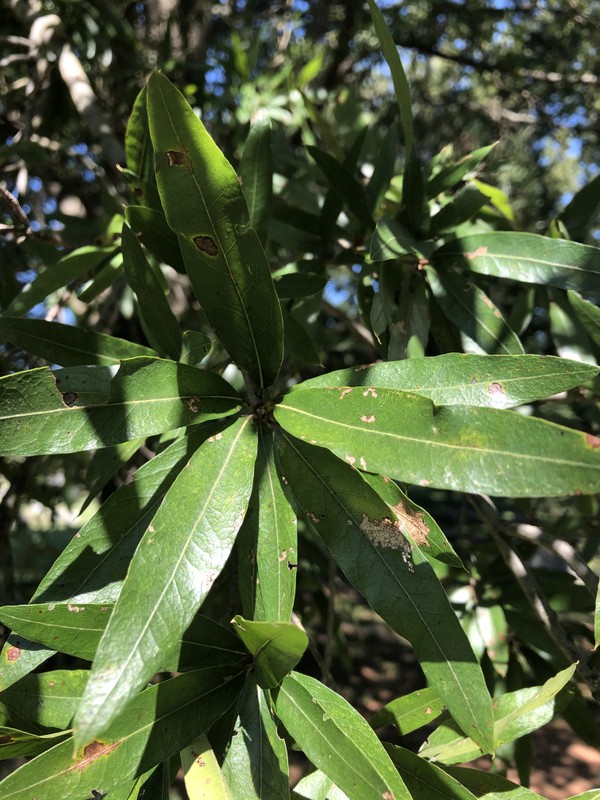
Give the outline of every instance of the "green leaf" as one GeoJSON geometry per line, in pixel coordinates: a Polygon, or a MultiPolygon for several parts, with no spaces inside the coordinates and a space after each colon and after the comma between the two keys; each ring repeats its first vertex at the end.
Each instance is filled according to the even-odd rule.
{"type": "Polygon", "coordinates": [[[588,335],[597,347],[600,347],[600,308],[591,302],[586,300],[573,290],[567,292],[569,301],[575,312],[579,321],[586,331],[588,335]]]}
{"type": "Polygon", "coordinates": [[[321,293],[327,283],[327,279],[323,276],[315,273],[305,272],[294,272],[275,276],[275,288],[280,299],[295,299],[316,294],[321,293]]]}
{"type": "Polygon", "coordinates": [[[45,300],[47,296],[71,282],[81,278],[86,274],[112,258],[115,253],[115,247],[98,247],[86,246],[73,251],[42,272],[15,297],[3,312],[3,316],[19,316],[45,300]]]}
{"type": "Polygon", "coordinates": [[[284,308],[283,310],[284,332],[285,350],[302,363],[315,364],[320,365],[321,359],[309,334],[305,327],[301,324],[291,312],[284,308]]]}
{"type": "Polygon", "coordinates": [[[524,787],[518,785],[497,774],[477,770],[463,767],[453,767],[443,768],[447,773],[455,778],[478,798],[485,800],[546,800],[542,796],[524,787]]]}
{"type": "Polygon", "coordinates": [[[361,226],[373,225],[370,210],[364,188],[349,170],[334,157],[314,146],[307,146],[306,148],[325,176],[340,200],[347,206],[361,226]]]}
{"type": "Polygon", "coordinates": [[[488,200],[487,196],[481,192],[472,184],[467,184],[431,218],[431,234],[433,235],[452,230],[467,221],[472,219],[483,206],[487,204],[488,200]]]}
{"type": "Polygon", "coordinates": [[[258,121],[252,125],[245,143],[239,166],[239,173],[243,192],[248,208],[250,224],[254,229],[263,245],[265,245],[268,237],[272,205],[273,159],[271,123],[268,119],[258,121]]]}
{"type": "Polygon", "coordinates": [[[97,364],[114,365],[125,359],[142,356],[156,356],[156,351],[130,341],[68,325],[33,318],[0,316],[0,336],[5,340],[20,348],[61,366],[71,366],[89,364],[97,364]]]}
{"type": "Polygon", "coordinates": [[[292,800],[349,800],[348,796],[340,790],[326,774],[320,770],[315,770],[302,778],[295,786],[292,795],[292,800]]]}
{"type": "Polygon", "coordinates": [[[201,734],[197,739],[181,751],[181,763],[188,800],[234,800],[234,796],[226,782],[217,759],[206,734],[201,734]]]}
{"type": "Polygon", "coordinates": [[[178,272],[185,274],[185,267],[179,246],[177,236],[169,226],[163,211],[141,206],[130,206],[125,209],[125,218],[128,224],[140,239],[143,244],[155,257],[158,261],[171,266],[178,272]]]}
{"type": "Polygon", "coordinates": [[[444,271],[456,268],[526,283],[532,283],[579,291],[597,296],[600,292],[600,261],[598,248],[577,243],[528,233],[512,232],[498,232],[474,235],[450,241],[434,252],[430,260],[435,268],[444,271]]]}
{"type": "Polygon", "coordinates": [[[395,44],[381,12],[374,0],[368,0],[369,7],[375,30],[380,43],[383,54],[389,66],[393,82],[401,120],[404,136],[404,144],[407,151],[411,149],[413,142],[413,120],[409,85],[395,44]]]}
{"type": "Polygon", "coordinates": [[[67,375],[53,373],[47,368],[34,369],[0,378],[0,424],[1,454],[6,455],[35,455],[51,453],[68,453],[116,444],[120,442],[160,433],[173,428],[195,424],[233,412],[239,408],[239,399],[232,387],[218,375],[171,361],[141,357],[124,361],[109,385],[111,391],[94,402],[88,402],[80,395],[88,389],[90,379],[103,367],[91,368],[78,374],[80,381],[66,383],[67,375]]]}
{"type": "Polygon", "coordinates": [[[63,729],[68,727],[73,716],[89,676],[88,670],[58,670],[24,676],[18,683],[3,690],[2,695],[2,702],[25,719],[42,727],[63,729]]]}
{"type": "Polygon", "coordinates": [[[594,353],[594,348],[584,327],[580,322],[578,315],[573,312],[573,307],[565,296],[565,292],[555,289],[548,289],[550,332],[556,351],[559,356],[594,364],[596,360],[594,353]]]}
{"type": "Polygon", "coordinates": [[[389,702],[375,714],[370,723],[372,727],[376,729],[393,723],[398,729],[399,735],[404,736],[432,722],[441,715],[445,708],[444,702],[433,687],[418,690],[389,702]]]}
{"type": "Polygon", "coordinates": [[[559,216],[560,220],[566,228],[571,239],[582,240],[587,234],[600,206],[600,174],[594,177],[575,194],[569,203],[559,216]]]}
{"type": "Polygon", "coordinates": [[[138,180],[132,181],[134,194],[138,200],[148,206],[156,207],[158,196],[154,171],[154,155],[148,127],[147,100],[147,88],[145,85],[135,99],[131,114],[128,121],[125,139],[125,146],[127,166],[138,180]]]}
{"type": "Polygon", "coordinates": [[[250,417],[238,421],[199,448],[171,486],[135,552],[118,600],[92,666],[91,676],[75,719],[75,741],[80,746],[91,740],[108,727],[127,702],[161,666],[166,654],[174,648],[192,619],[229,556],[246,511],[252,487],[252,473],[256,450],[256,441],[250,417]]]}
{"type": "Polygon", "coordinates": [[[600,371],[596,366],[549,356],[528,355],[520,356],[486,356],[450,353],[440,356],[366,365],[335,371],[301,383],[297,390],[308,388],[346,386],[380,387],[411,392],[429,397],[437,405],[464,405],[506,408],[532,402],[572,388],[592,380],[600,371]]]}
{"type": "Polygon", "coordinates": [[[311,761],[329,777],[353,800],[371,800],[375,797],[392,797],[396,800],[410,800],[410,795],[373,731],[362,717],[340,696],[313,678],[297,673],[293,673],[284,679],[277,693],[275,707],[277,715],[289,733],[311,761]]]}
{"type": "Polygon", "coordinates": [[[27,732],[8,727],[0,726],[0,760],[14,759],[25,756],[32,757],[44,752],[55,745],[69,733],[64,731],[41,735],[27,732]]]}
{"type": "Polygon", "coordinates": [[[275,417],[284,428],[294,435],[330,449],[341,458],[365,471],[382,473],[396,480],[458,491],[517,497],[554,496],[597,492],[600,485],[600,438],[510,411],[462,406],[435,406],[428,398],[398,391],[370,386],[365,389],[348,387],[299,389],[287,396],[275,410],[275,417]]]}
{"type": "Polygon", "coordinates": [[[239,583],[243,614],[246,618],[261,621],[290,621],[295,596],[297,555],[297,522],[295,513],[281,486],[274,461],[272,433],[260,425],[258,431],[258,452],[253,493],[247,514],[237,539],[239,583]]]}
{"type": "Polygon", "coordinates": [[[297,665],[308,645],[308,638],[305,632],[296,624],[289,622],[272,622],[247,620],[237,614],[232,621],[236,632],[254,658],[257,684],[264,689],[274,688],[279,685],[285,676],[297,665]]]}
{"type": "Polygon", "coordinates": [[[407,228],[397,221],[384,215],[378,222],[372,237],[370,247],[370,257],[372,261],[383,261],[392,260],[408,254],[420,257],[423,253],[422,248],[424,243],[418,242],[407,228]]]}
{"type": "Polygon", "coordinates": [[[277,455],[281,471],[294,494],[300,508],[319,534],[350,582],[362,593],[372,607],[392,628],[410,641],[428,679],[444,700],[454,717],[465,731],[491,746],[492,724],[492,706],[482,673],[466,637],[433,570],[418,548],[412,548],[402,533],[400,521],[394,518],[389,507],[364,479],[360,473],[325,450],[294,440],[282,433],[277,439],[277,455]]]}
{"type": "Polygon", "coordinates": [[[472,281],[466,280],[465,276],[450,272],[439,273],[428,266],[427,275],[430,287],[438,303],[449,320],[456,325],[464,336],[468,337],[464,349],[473,348],[471,342],[484,353],[491,355],[516,355],[523,354],[523,347],[517,335],[512,331],[499,310],[487,294],[472,281]]]}
{"type": "Polygon", "coordinates": [[[86,483],[89,488],[88,495],[79,512],[80,516],[93,500],[109,482],[121,470],[140,448],[144,442],[144,437],[97,450],[90,460],[86,474],[86,483]]]}
{"type": "Polygon", "coordinates": [[[123,262],[128,283],[135,293],[139,304],[141,321],[148,340],[159,353],[176,359],[180,356],[182,339],[179,324],[168,303],[158,278],[151,267],[136,236],[128,225],[123,224],[122,241],[123,262]]]}
{"type": "Polygon", "coordinates": [[[266,693],[257,686],[253,676],[248,673],[244,688],[239,698],[238,712],[229,746],[222,764],[223,772],[235,798],[244,798],[244,800],[284,800],[289,797],[289,783],[287,749],[285,743],[278,734],[276,722],[266,693]]]}
{"type": "MultiPolygon", "coordinates": [[[[494,744],[496,749],[503,745],[528,734],[548,723],[571,700],[570,691],[565,689],[575,670],[574,664],[551,678],[542,686],[525,688],[494,698],[494,744]]],[[[480,747],[476,746],[472,740],[462,735],[454,723],[450,722],[442,725],[435,730],[419,753],[425,758],[449,764],[472,760],[487,752],[480,747]]]]}
{"type": "Polygon", "coordinates": [[[498,142],[492,144],[478,149],[468,154],[456,162],[445,165],[428,180],[426,187],[427,197],[432,198],[436,197],[442,192],[453,189],[470,173],[477,170],[482,164],[489,154],[496,146],[498,142]]]}
{"type": "Polygon", "coordinates": [[[475,800],[475,796],[454,778],[439,767],[426,761],[424,758],[401,747],[386,744],[385,749],[398,770],[410,792],[413,800],[466,800],[475,800]]]}
{"type": "Polygon", "coordinates": [[[150,687],[140,694],[101,739],[96,739],[84,748],[77,747],[73,755],[74,742],[70,738],[29,762],[0,782],[0,796],[5,800],[57,800],[88,800],[95,793],[105,794],[121,783],[134,778],[179,751],[202,733],[232,705],[243,684],[243,675],[225,676],[221,668],[209,668],[188,673],[150,687]]]}
{"type": "Polygon", "coordinates": [[[280,307],[270,274],[270,268],[256,232],[249,226],[248,211],[236,174],[183,97],[163,75],[154,72],[148,84],[150,129],[156,155],[158,187],[169,225],[178,235],[183,258],[195,293],[217,335],[238,365],[261,387],[271,384],[277,376],[283,357],[283,326],[280,307]]]}

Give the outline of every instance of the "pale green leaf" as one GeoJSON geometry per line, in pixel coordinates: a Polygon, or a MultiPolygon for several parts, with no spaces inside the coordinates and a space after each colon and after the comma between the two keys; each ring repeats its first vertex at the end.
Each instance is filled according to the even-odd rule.
{"type": "Polygon", "coordinates": [[[360,473],[325,450],[305,444],[283,434],[277,438],[277,456],[282,475],[288,483],[301,509],[332,554],[350,582],[362,593],[372,607],[392,628],[410,641],[427,677],[463,729],[491,747],[492,723],[491,702],[480,667],[441,585],[431,567],[418,548],[413,549],[402,533],[400,521],[393,518],[390,508],[364,479],[360,473]]]}
{"type": "Polygon", "coordinates": [[[48,368],[34,369],[0,378],[0,427],[1,451],[3,455],[34,455],[50,453],[68,453],[105,446],[160,433],[173,428],[195,424],[231,413],[239,408],[239,399],[232,387],[216,374],[169,361],[142,357],[124,361],[108,385],[109,393],[89,403],[84,396],[89,389],[89,380],[100,367],[78,372],[77,378],[67,382],[68,375],[52,373],[48,368]]]}
{"type": "Polygon", "coordinates": [[[248,210],[236,174],[180,92],[161,73],[153,73],[148,84],[150,129],[156,155],[158,187],[169,225],[178,235],[184,261],[195,293],[218,336],[239,367],[247,371],[259,386],[268,386],[276,378],[283,356],[283,327],[279,303],[270,274],[270,268],[257,234],[249,225],[248,210]]]}
{"type": "Polygon", "coordinates": [[[87,670],[72,669],[70,670],[57,670],[25,676],[19,681],[2,692],[2,702],[25,719],[35,724],[48,728],[64,729],[68,727],[90,674],[87,670]]]}
{"type": "Polygon", "coordinates": [[[182,749],[180,756],[188,800],[234,800],[234,796],[226,783],[223,773],[206,734],[202,734],[189,745],[182,749]]]}
{"type": "Polygon", "coordinates": [[[272,622],[247,620],[237,614],[232,621],[236,632],[254,658],[257,684],[264,689],[273,688],[279,685],[284,677],[296,666],[308,646],[308,638],[305,632],[296,624],[289,622],[272,622]]]}
{"type": "Polygon", "coordinates": [[[256,451],[256,437],[249,417],[245,417],[210,439],[193,454],[188,463],[173,483],[147,529],[132,559],[123,587],[107,628],[101,640],[88,684],[74,722],[76,742],[79,746],[91,740],[108,727],[129,700],[160,667],[166,654],[174,648],[192,619],[229,556],[246,511],[252,487],[252,474],[256,451]]]}
{"type": "Polygon", "coordinates": [[[400,735],[404,736],[432,722],[441,715],[446,706],[437,691],[432,687],[418,690],[389,702],[375,714],[369,723],[376,729],[392,723],[398,728],[400,735]]]}
{"type": "Polygon", "coordinates": [[[572,388],[592,380],[600,371],[596,366],[549,356],[526,355],[522,356],[489,356],[450,353],[440,356],[371,364],[335,371],[306,381],[298,385],[296,392],[310,387],[369,386],[400,390],[430,397],[436,405],[464,405],[506,408],[532,402],[572,388]]]}
{"type": "Polygon", "coordinates": [[[427,397],[371,386],[365,389],[348,387],[326,389],[312,388],[292,392],[275,410],[275,417],[286,430],[298,437],[328,448],[351,464],[366,471],[382,473],[397,480],[445,489],[502,496],[557,496],[578,493],[596,493],[600,487],[600,438],[506,410],[460,406],[435,406],[427,397]]]}

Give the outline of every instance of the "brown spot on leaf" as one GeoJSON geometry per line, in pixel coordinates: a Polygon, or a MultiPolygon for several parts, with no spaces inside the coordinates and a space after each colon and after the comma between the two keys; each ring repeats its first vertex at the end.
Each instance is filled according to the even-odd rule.
{"type": "Polygon", "coordinates": [[[15,646],[13,646],[8,649],[6,656],[9,662],[13,662],[17,661],[20,656],[22,652],[21,649],[15,646]]]}
{"type": "Polygon", "coordinates": [[[600,447],[600,437],[598,437],[588,433],[585,437],[586,440],[586,444],[590,447],[594,449],[600,447]]]}
{"type": "Polygon", "coordinates": [[[191,164],[187,153],[171,150],[167,152],[168,166],[183,166],[191,171],[191,164]]]}
{"type": "Polygon", "coordinates": [[[401,550],[403,559],[408,567],[409,571],[414,572],[414,565],[412,559],[412,549],[410,544],[403,534],[401,527],[401,523],[397,520],[392,520],[388,518],[377,520],[370,520],[367,515],[363,515],[362,522],[359,524],[361,529],[374,546],[389,549],[401,550]]]}
{"type": "Polygon", "coordinates": [[[364,397],[372,396],[371,397],[375,398],[379,397],[374,387],[369,387],[362,393],[364,397]]]}
{"type": "Polygon", "coordinates": [[[319,523],[319,518],[313,513],[307,510],[306,515],[311,522],[315,525],[319,523]]]}
{"type": "Polygon", "coordinates": [[[424,514],[413,510],[410,506],[401,500],[397,505],[393,506],[393,510],[398,518],[403,530],[410,535],[417,545],[421,546],[424,545],[429,546],[428,536],[430,531],[429,527],[424,520],[424,514]]]}
{"type": "Polygon", "coordinates": [[[193,413],[197,413],[199,409],[200,397],[198,396],[192,396],[187,399],[187,405],[189,410],[193,413]]]}
{"type": "Polygon", "coordinates": [[[78,398],[78,394],[73,392],[67,392],[61,395],[64,403],[68,407],[72,407],[76,402],[78,398]]]}
{"type": "Polygon", "coordinates": [[[474,251],[465,253],[466,259],[473,260],[478,257],[486,255],[488,251],[488,246],[481,246],[474,251]]]}
{"type": "Polygon", "coordinates": [[[193,242],[199,250],[210,256],[216,256],[219,254],[219,250],[213,238],[205,235],[200,235],[193,238],[193,242]]]}
{"type": "Polygon", "coordinates": [[[503,386],[499,382],[494,382],[489,385],[487,390],[488,394],[493,395],[504,395],[505,393],[503,386]]]}
{"type": "Polygon", "coordinates": [[[12,740],[11,736],[9,735],[1,735],[0,738],[0,745],[6,744],[11,742],[12,740]]]}
{"type": "Polygon", "coordinates": [[[106,744],[99,741],[94,741],[86,746],[84,749],[82,758],[71,767],[68,769],[76,769],[83,770],[100,757],[109,753],[115,749],[121,742],[117,742],[110,744],[106,744]]]}
{"type": "Polygon", "coordinates": [[[360,418],[362,422],[369,424],[375,422],[376,418],[375,415],[371,415],[367,417],[366,415],[362,415],[360,418]]]}
{"type": "Polygon", "coordinates": [[[352,392],[352,388],[350,387],[337,387],[341,392],[340,397],[339,395],[339,400],[341,400],[348,394],[352,392]]]}

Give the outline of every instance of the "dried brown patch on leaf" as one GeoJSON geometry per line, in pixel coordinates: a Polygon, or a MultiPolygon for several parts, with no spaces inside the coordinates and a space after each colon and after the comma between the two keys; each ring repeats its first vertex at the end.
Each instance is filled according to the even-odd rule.
{"type": "Polygon", "coordinates": [[[470,260],[474,260],[475,258],[483,256],[488,253],[488,246],[481,246],[475,250],[471,252],[465,253],[466,258],[470,260]]]}
{"type": "Polygon", "coordinates": [[[203,235],[198,235],[193,238],[193,242],[200,251],[212,257],[219,255],[219,250],[214,240],[211,236],[203,235]]]}
{"type": "Polygon", "coordinates": [[[493,396],[499,396],[505,394],[504,388],[501,383],[497,382],[491,382],[487,389],[487,393],[493,396]]]}
{"type": "Polygon", "coordinates": [[[388,518],[384,518],[380,520],[371,520],[367,515],[363,515],[362,521],[359,527],[371,542],[374,546],[388,549],[401,550],[402,557],[411,572],[415,570],[412,558],[412,549],[410,543],[405,537],[402,531],[401,524],[398,520],[392,520],[388,518]]]}
{"type": "Polygon", "coordinates": [[[82,770],[84,769],[100,757],[109,753],[119,746],[120,742],[116,742],[109,744],[103,743],[99,741],[94,741],[86,746],[83,751],[83,757],[68,769],[75,769],[82,770]]]}
{"type": "Polygon", "coordinates": [[[429,547],[428,537],[430,529],[425,521],[423,512],[416,512],[407,504],[401,501],[396,505],[392,507],[404,531],[409,534],[418,546],[425,546],[429,547]]]}
{"type": "Polygon", "coordinates": [[[15,646],[11,646],[8,650],[6,654],[6,658],[10,663],[17,661],[20,656],[21,656],[22,650],[15,646]]]}
{"type": "Polygon", "coordinates": [[[192,396],[187,399],[187,405],[189,410],[193,413],[197,413],[199,409],[200,400],[200,396],[192,396]]]}
{"type": "Polygon", "coordinates": [[[598,437],[588,433],[585,437],[587,445],[593,449],[600,447],[600,437],[598,437]]]}
{"type": "Polygon", "coordinates": [[[191,163],[189,157],[185,151],[184,152],[169,150],[167,153],[168,166],[183,166],[187,169],[191,171],[191,163]]]}

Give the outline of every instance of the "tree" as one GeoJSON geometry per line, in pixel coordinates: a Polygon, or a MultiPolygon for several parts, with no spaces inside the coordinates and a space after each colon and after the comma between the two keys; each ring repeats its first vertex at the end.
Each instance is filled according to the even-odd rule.
{"type": "MultiPolygon", "coordinates": [[[[595,552],[594,540],[556,534],[556,526],[593,524],[600,481],[599,421],[593,395],[599,369],[598,249],[581,241],[592,228],[598,181],[582,188],[545,235],[515,231],[509,198],[480,176],[493,145],[456,159],[448,149],[432,155],[420,148],[404,69],[383,15],[369,0],[373,24],[392,77],[401,126],[402,164],[397,166],[397,131],[368,132],[351,95],[325,111],[306,95],[301,114],[289,103],[289,138],[240,102],[252,125],[232,130],[228,150],[245,137],[236,172],[178,88],[155,71],[134,102],[125,133],[127,169],[106,168],[129,186],[130,202],[121,214],[101,175],[86,199],[107,209],[99,243],[66,250],[69,240],[36,239],[24,207],[10,197],[8,258],[46,262],[28,286],[5,282],[0,330],[13,347],[29,353],[25,367],[0,379],[0,441],[8,475],[17,480],[24,458],[41,458],[40,473],[57,475],[55,456],[96,451],[88,465],[93,479],[88,504],[104,489],[106,498],[57,557],[28,603],[1,606],[0,619],[12,632],[0,655],[0,696],[5,754],[33,757],[0,784],[9,798],[166,795],[180,757],[190,797],[195,797],[206,765],[226,797],[288,796],[287,741],[299,746],[316,769],[295,788],[296,796],[427,797],[432,785],[457,798],[510,790],[504,779],[452,766],[483,753],[502,752],[562,710],[591,742],[599,736],[579,687],[600,698],[593,652],[598,635],[593,613],[598,581],[587,562],[595,552]],[[342,574],[392,629],[409,640],[427,679],[428,689],[395,699],[368,724],[337,691],[298,667],[310,639],[294,610],[295,591],[310,558],[342,574]],[[441,489],[459,506],[466,495],[476,517],[470,554],[451,541],[426,507],[441,489]],[[378,738],[374,730],[390,721],[403,733],[439,721],[418,755],[378,738]],[[538,571],[527,563],[539,545],[558,553],[574,573],[538,571]],[[91,668],[47,669],[56,650],[91,664],[91,668]],[[562,592],[586,622],[559,617],[554,602],[562,592]],[[106,485],[133,459],[132,479],[110,492],[106,485]],[[469,601],[451,605],[456,586],[468,589],[469,601]],[[306,155],[297,156],[296,131],[307,141],[306,155]],[[542,402],[564,392],[565,403],[542,402]]],[[[105,130],[104,159],[119,137],[105,130]]]]}

